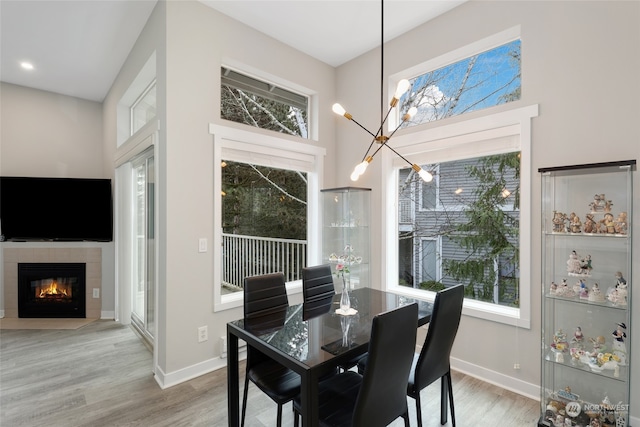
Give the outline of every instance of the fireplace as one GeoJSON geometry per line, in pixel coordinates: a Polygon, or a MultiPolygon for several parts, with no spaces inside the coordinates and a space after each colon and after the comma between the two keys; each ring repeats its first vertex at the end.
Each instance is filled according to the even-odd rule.
{"type": "Polygon", "coordinates": [[[86,263],[18,263],[18,317],[23,318],[86,318],[86,263]]]}

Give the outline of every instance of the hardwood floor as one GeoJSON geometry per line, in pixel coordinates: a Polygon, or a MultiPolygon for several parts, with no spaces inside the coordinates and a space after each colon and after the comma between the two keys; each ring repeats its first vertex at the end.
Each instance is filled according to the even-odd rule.
{"type": "MultiPolygon", "coordinates": [[[[77,330],[0,330],[0,426],[5,427],[54,427],[151,426],[155,427],[206,426],[227,426],[226,369],[219,370],[165,390],[160,390],[151,373],[152,355],[131,328],[112,321],[98,321],[77,330]]],[[[461,374],[454,372],[453,383],[458,426],[481,427],[485,426],[532,427],[537,422],[539,407],[537,402],[461,374]]],[[[250,386],[246,426],[275,426],[276,406],[254,386],[250,386]]],[[[431,386],[422,392],[424,426],[429,427],[439,426],[439,383],[431,386]]],[[[293,426],[291,406],[285,405],[283,426],[293,426]]],[[[409,398],[412,425],[417,425],[415,417],[415,402],[409,398]]],[[[401,419],[391,425],[402,426],[401,419]]]]}

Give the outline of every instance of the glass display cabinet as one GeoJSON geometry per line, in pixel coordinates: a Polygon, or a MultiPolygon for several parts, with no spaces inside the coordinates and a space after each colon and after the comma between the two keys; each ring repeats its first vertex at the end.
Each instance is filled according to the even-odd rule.
{"type": "Polygon", "coordinates": [[[637,161],[625,161],[539,169],[542,179],[542,320],[541,413],[538,426],[629,426],[631,324],[632,254],[632,175],[637,161]]]}
{"type": "Polygon", "coordinates": [[[370,201],[371,189],[348,187],[321,190],[323,215],[322,222],[322,262],[331,264],[333,272],[344,271],[344,276],[349,282],[352,289],[369,285],[370,281],[370,209],[370,201]]]}

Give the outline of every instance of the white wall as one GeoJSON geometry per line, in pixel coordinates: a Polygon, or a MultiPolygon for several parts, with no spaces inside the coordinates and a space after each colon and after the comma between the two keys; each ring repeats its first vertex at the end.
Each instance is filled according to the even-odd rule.
{"type": "MultiPolygon", "coordinates": [[[[540,373],[541,247],[539,239],[541,222],[540,179],[538,168],[545,167],[633,159],[640,157],[640,130],[636,124],[640,115],[640,85],[636,76],[640,65],[640,3],[603,1],[505,2],[471,1],[389,43],[385,49],[385,73],[390,75],[520,24],[522,37],[522,100],[496,108],[492,112],[536,104],[540,105],[540,116],[533,119],[533,142],[531,164],[532,176],[532,275],[522,280],[531,280],[532,328],[528,330],[464,316],[454,349],[454,366],[519,391],[537,396],[540,373]],[[512,368],[516,362],[522,367],[519,371],[512,368]]],[[[375,127],[379,104],[378,75],[363,70],[375,70],[380,61],[378,49],[352,61],[337,69],[337,91],[341,104],[367,127],[375,127]]],[[[352,166],[359,161],[367,141],[360,130],[343,119],[338,125],[337,145],[344,148],[336,161],[339,185],[347,184],[352,166]]],[[[374,161],[364,178],[359,184],[372,188],[374,222],[382,228],[378,212],[382,211],[379,164],[374,161]]],[[[632,329],[633,352],[640,354],[640,310],[635,310],[632,329]]],[[[373,265],[382,265],[380,234],[374,234],[372,245],[373,265]]],[[[640,173],[635,172],[635,222],[640,224],[640,173]]],[[[632,402],[640,402],[640,369],[633,369],[632,402]]],[[[443,121],[445,124],[485,115],[490,112],[481,112],[443,121]]],[[[640,263],[635,256],[634,271],[640,278],[640,263]]],[[[640,407],[633,405],[632,416],[640,417],[640,407]]],[[[432,127],[438,124],[415,128],[405,134],[432,127]]],[[[636,293],[633,306],[640,304],[640,292],[636,293]]],[[[639,238],[633,237],[633,246],[638,249],[639,238]]],[[[372,277],[385,277],[381,272],[372,277]]]]}

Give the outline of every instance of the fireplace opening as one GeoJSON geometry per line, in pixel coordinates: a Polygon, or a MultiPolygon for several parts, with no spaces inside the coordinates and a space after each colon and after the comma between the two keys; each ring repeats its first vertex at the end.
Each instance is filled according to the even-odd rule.
{"type": "Polygon", "coordinates": [[[86,318],[86,265],[82,263],[18,263],[18,317],[23,318],[86,318]]]}

